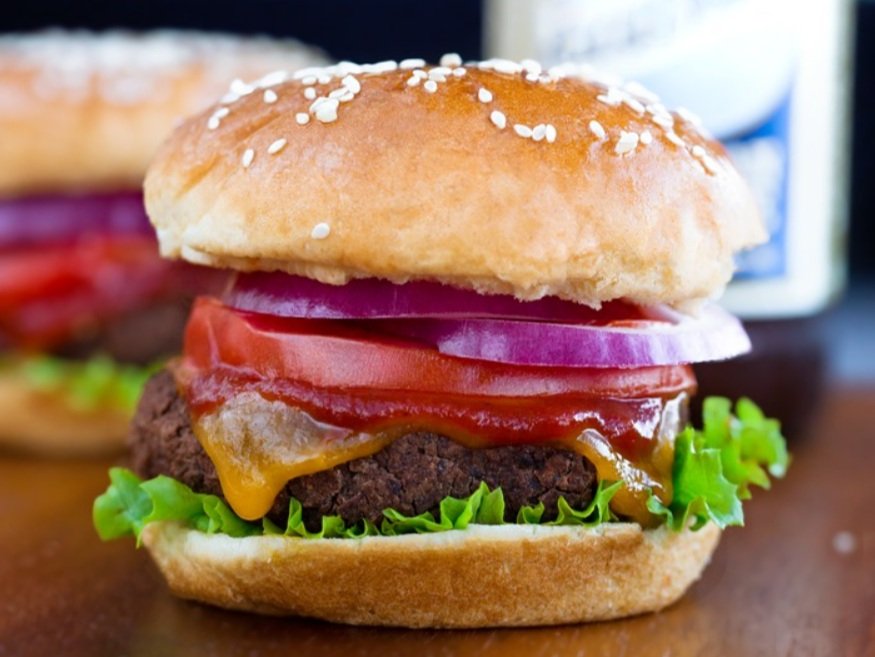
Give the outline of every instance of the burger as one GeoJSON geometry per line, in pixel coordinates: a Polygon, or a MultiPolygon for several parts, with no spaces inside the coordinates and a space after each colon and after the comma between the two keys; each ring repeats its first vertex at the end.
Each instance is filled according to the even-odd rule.
{"type": "Polygon", "coordinates": [[[178,351],[192,293],[216,278],[161,260],[143,207],[140,189],[148,161],[179,117],[207,106],[235,74],[253,78],[275,69],[313,64],[320,57],[296,44],[188,33],[158,32],[145,34],[52,32],[0,37],[0,446],[53,454],[83,454],[123,446],[127,426],[142,384],[156,362],[178,351]]]}
{"type": "Polygon", "coordinates": [[[221,296],[198,298],[188,321],[182,354],[148,382],[130,431],[132,469],[112,469],[109,489],[94,502],[94,523],[103,540],[132,534],[146,546],[176,595],[232,609],[310,617],[343,623],[417,627],[531,626],[608,619],[660,609],[676,600],[701,574],[726,526],[743,523],[741,501],[787,469],[787,454],[777,421],[765,417],[751,400],[706,399],[701,428],[690,420],[689,402],[697,386],[690,364],[742,354],[750,346],[740,323],[710,302],[731,276],[733,252],[765,237],[751,196],[720,146],[702,133],[689,112],[671,112],[640,85],[606,85],[582,69],[493,60],[466,64],[449,54],[433,67],[418,59],[302,70],[273,89],[276,103],[254,92],[189,119],[165,143],[145,178],[146,205],[165,256],[236,272],[221,296]]]}

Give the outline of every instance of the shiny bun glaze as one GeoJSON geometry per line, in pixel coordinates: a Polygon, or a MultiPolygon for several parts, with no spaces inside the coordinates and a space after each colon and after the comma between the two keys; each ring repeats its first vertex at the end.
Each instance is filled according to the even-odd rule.
{"type": "Polygon", "coordinates": [[[99,33],[56,30],[0,37],[0,198],[75,190],[133,189],[139,187],[149,161],[168,132],[185,116],[204,108],[224,91],[233,77],[252,78],[279,68],[292,69],[325,61],[320,54],[296,42],[179,31],[158,31],[139,34],[115,31],[99,33]]]}
{"type": "Polygon", "coordinates": [[[282,270],[339,285],[354,277],[378,277],[400,282],[417,279],[435,280],[488,293],[507,293],[526,299],[554,295],[592,305],[621,296],[641,303],[664,302],[684,307],[719,293],[731,275],[733,252],[764,240],[765,233],[751,195],[720,145],[702,133],[689,112],[671,113],[640,85],[610,86],[570,66],[542,72],[537,64],[492,60],[462,66],[457,56],[446,56],[439,67],[414,60],[366,65],[345,63],[240,85],[222,102],[184,123],[162,147],[145,180],[147,208],[159,235],[163,254],[203,264],[247,270],[282,270]]]}

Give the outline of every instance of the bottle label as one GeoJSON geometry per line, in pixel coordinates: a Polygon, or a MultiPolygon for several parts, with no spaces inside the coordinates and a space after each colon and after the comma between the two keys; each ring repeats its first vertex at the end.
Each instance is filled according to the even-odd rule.
{"type": "Polygon", "coordinates": [[[758,200],[771,241],[737,256],[737,273],[723,300],[730,309],[745,318],[792,317],[822,310],[842,284],[845,258],[840,241],[845,215],[844,174],[847,152],[845,148],[850,0],[833,0],[799,3],[789,0],[489,0],[487,22],[489,55],[514,58],[533,57],[548,65],[580,60],[621,78],[636,80],[659,94],[668,107],[685,106],[699,115],[710,132],[724,143],[758,200]]]}
{"type": "Polygon", "coordinates": [[[723,141],[736,166],[748,182],[760,208],[769,236],[769,241],[765,244],[737,255],[735,280],[782,277],[787,274],[788,257],[787,220],[790,149],[791,145],[789,137],[791,94],[788,93],[777,109],[757,128],[745,134],[723,141]]]}

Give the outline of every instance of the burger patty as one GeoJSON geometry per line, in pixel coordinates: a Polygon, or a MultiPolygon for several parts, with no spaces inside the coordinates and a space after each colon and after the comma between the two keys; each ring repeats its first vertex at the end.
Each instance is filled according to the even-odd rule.
{"type": "Polygon", "coordinates": [[[103,321],[77,335],[51,351],[52,355],[75,360],[85,360],[96,354],[104,354],[121,363],[147,365],[161,358],[178,353],[182,345],[182,338],[192,301],[187,298],[161,301],[114,318],[103,321]]]}
{"type": "MultiPolygon", "coordinates": [[[[291,480],[275,500],[267,517],[283,527],[287,521],[290,496],[302,503],[305,525],[311,530],[318,530],[323,515],[340,515],[349,525],[364,519],[380,522],[384,508],[392,508],[406,515],[414,515],[429,511],[437,516],[440,501],[446,496],[463,497],[473,493],[481,482],[503,489],[506,506],[505,519],[512,522],[521,506],[544,503],[546,520],[555,518],[557,500],[563,496],[573,508],[583,508],[592,500],[597,484],[595,468],[585,457],[570,451],[548,446],[511,446],[476,449],[467,448],[441,435],[428,432],[416,432],[402,436],[374,455],[350,461],[327,470],[291,480]]],[[[165,369],[153,377],[146,386],[129,437],[133,466],[139,475],[148,478],[162,474],[172,477],[199,492],[221,495],[221,489],[214,466],[194,435],[185,402],[180,396],[171,374],[165,369]]]]}

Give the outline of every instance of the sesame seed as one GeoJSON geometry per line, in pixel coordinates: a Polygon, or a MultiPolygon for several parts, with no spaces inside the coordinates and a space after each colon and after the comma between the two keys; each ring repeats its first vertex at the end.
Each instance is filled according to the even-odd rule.
{"type": "Polygon", "coordinates": [[[603,126],[596,120],[591,120],[588,126],[590,131],[600,140],[604,140],[606,137],[606,132],[603,126]]]}
{"type": "Polygon", "coordinates": [[[283,70],[277,70],[263,76],[257,83],[257,86],[261,87],[261,88],[274,86],[283,82],[288,79],[288,73],[283,70]]]}
{"type": "Polygon", "coordinates": [[[417,78],[423,80],[428,79],[428,73],[425,71],[421,69],[417,69],[413,71],[412,75],[417,78]]]}
{"type": "Polygon", "coordinates": [[[331,230],[329,224],[325,222],[320,222],[315,225],[312,229],[310,235],[312,239],[319,240],[323,240],[329,236],[331,230]]]}
{"type": "Polygon", "coordinates": [[[669,141],[676,145],[680,147],[685,147],[685,143],[677,134],[672,131],[666,131],[665,136],[669,141]]]}
{"type": "Polygon", "coordinates": [[[264,91],[263,98],[264,102],[270,104],[275,102],[279,99],[277,95],[272,89],[268,89],[264,91]]]}
{"type": "Polygon", "coordinates": [[[435,69],[431,69],[428,73],[428,79],[432,81],[439,82],[446,82],[446,75],[442,72],[435,69]]]}
{"type": "Polygon", "coordinates": [[[714,158],[706,154],[701,157],[701,161],[704,167],[708,173],[713,174],[717,174],[719,169],[717,162],[714,158]]]}
{"type": "Polygon", "coordinates": [[[702,122],[700,117],[688,109],[684,107],[678,107],[675,111],[682,119],[693,124],[697,126],[701,125],[702,122]]]}
{"type": "Polygon", "coordinates": [[[361,90],[361,85],[357,78],[351,75],[347,75],[340,81],[344,86],[355,94],[359,93],[361,90]]]}
{"type": "Polygon", "coordinates": [[[432,68],[429,72],[430,74],[447,76],[452,74],[452,69],[448,67],[444,66],[439,66],[432,68]]]}
{"type": "Polygon", "coordinates": [[[416,76],[411,76],[411,77],[407,79],[407,85],[412,87],[420,84],[420,78],[416,76]]]}
{"type": "Polygon", "coordinates": [[[342,60],[332,67],[335,70],[338,77],[343,77],[349,74],[358,75],[363,72],[361,65],[346,60],[342,60]]]}
{"type": "Polygon", "coordinates": [[[426,64],[425,60],[420,58],[409,58],[402,60],[399,64],[399,68],[406,70],[422,67],[426,64]]]}
{"type": "Polygon", "coordinates": [[[557,137],[557,131],[555,127],[551,124],[547,124],[546,129],[545,136],[548,143],[554,143],[557,137]]]}
{"type": "Polygon", "coordinates": [[[702,158],[706,153],[705,149],[700,145],[694,145],[691,150],[693,156],[698,158],[702,158]]]}
{"type": "Polygon", "coordinates": [[[623,95],[621,91],[614,87],[609,87],[606,94],[601,94],[596,97],[598,101],[613,107],[618,106],[623,100],[623,95]]]}
{"type": "Polygon", "coordinates": [[[625,91],[632,94],[649,103],[654,103],[658,102],[658,96],[638,82],[634,81],[629,81],[624,84],[625,91]]]}
{"type": "Polygon", "coordinates": [[[318,82],[323,85],[328,84],[330,83],[332,79],[332,75],[322,75],[318,77],[318,82]]]}
{"type": "Polygon", "coordinates": [[[492,58],[494,59],[485,60],[479,63],[478,66],[481,70],[495,70],[496,72],[508,74],[517,74],[522,71],[522,67],[517,63],[510,60],[498,58],[492,58]]]}
{"type": "Polygon", "coordinates": [[[656,124],[664,128],[671,128],[674,123],[673,117],[669,114],[664,114],[660,113],[652,116],[651,120],[656,124]]]}
{"type": "Polygon", "coordinates": [[[490,103],[493,99],[493,95],[490,91],[485,88],[480,88],[478,91],[478,98],[480,102],[485,103],[490,103]]]}
{"type": "Polygon", "coordinates": [[[532,59],[523,59],[520,63],[520,65],[527,73],[532,74],[537,78],[542,72],[542,68],[541,64],[537,61],[532,59]]]}
{"type": "Polygon", "coordinates": [[[452,73],[454,77],[463,77],[466,75],[467,71],[464,67],[458,67],[454,69],[453,69],[452,73]]]}
{"type": "Polygon", "coordinates": [[[460,66],[462,63],[462,59],[460,55],[456,53],[447,53],[441,57],[439,62],[442,67],[449,67],[451,68],[460,66]]]}
{"type": "Polygon", "coordinates": [[[622,132],[615,146],[615,153],[621,155],[634,151],[639,142],[639,135],[635,132],[620,131],[622,132]]]}
{"type": "Polygon", "coordinates": [[[214,111],[208,120],[207,125],[208,130],[216,130],[220,125],[221,119],[228,115],[230,110],[226,107],[220,107],[214,111]]]}
{"type": "Polygon", "coordinates": [[[329,92],[328,97],[340,100],[342,103],[345,99],[350,100],[354,97],[354,93],[349,89],[345,87],[340,87],[340,88],[333,90],[329,92]]]}
{"type": "Polygon", "coordinates": [[[314,75],[310,75],[301,79],[302,84],[306,86],[311,86],[317,84],[318,78],[314,75]]]}
{"type": "Polygon", "coordinates": [[[644,145],[649,145],[653,140],[652,134],[646,130],[640,134],[640,143],[644,145]]]}
{"type": "Polygon", "coordinates": [[[537,82],[539,79],[539,75],[534,73],[527,73],[525,76],[525,80],[531,82],[537,82]]]}
{"type": "Polygon", "coordinates": [[[372,64],[364,65],[361,67],[363,73],[374,75],[380,74],[396,70],[398,67],[398,63],[393,60],[386,60],[372,64]]]}
{"type": "Polygon", "coordinates": [[[645,108],[643,104],[630,96],[626,96],[621,101],[634,111],[639,114],[643,114],[645,112],[645,108]]]}
{"type": "Polygon", "coordinates": [[[433,93],[437,91],[437,83],[433,80],[427,80],[423,86],[425,90],[430,93],[433,93]]]}
{"type": "Polygon", "coordinates": [[[287,140],[282,138],[272,142],[266,151],[270,154],[276,154],[286,146],[287,140]]]}
{"type": "Polygon", "coordinates": [[[329,123],[337,120],[337,110],[340,102],[334,98],[324,98],[322,102],[311,106],[311,110],[314,114],[316,119],[323,123],[329,123]]]}
{"type": "Polygon", "coordinates": [[[494,125],[500,129],[504,129],[506,126],[506,116],[501,112],[495,109],[490,115],[490,120],[494,125]]]}
{"type": "Polygon", "coordinates": [[[250,94],[254,90],[253,86],[246,83],[239,78],[233,80],[230,85],[230,92],[239,96],[244,96],[250,94]]]}
{"type": "Polygon", "coordinates": [[[523,124],[514,124],[513,128],[517,135],[526,138],[530,138],[534,135],[532,129],[527,126],[523,124]]]}
{"type": "Polygon", "coordinates": [[[543,140],[546,135],[546,125],[542,124],[537,124],[532,131],[532,139],[537,142],[543,140]]]}
{"type": "Polygon", "coordinates": [[[316,89],[312,87],[309,87],[304,90],[304,95],[306,99],[310,100],[314,100],[317,95],[316,89]]]}
{"type": "Polygon", "coordinates": [[[301,112],[295,115],[295,119],[298,124],[303,126],[309,123],[310,118],[309,114],[301,112]]]}
{"type": "Polygon", "coordinates": [[[254,149],[249,148],[244,151],[241,159],[241,163],[244,168],[249,168],[249,167],[253,161],[255,154],[254,149]]]}
{"type": "Polygon", "coordinates": [[[309,66],[293,71],[292,78],[296,80],[302,80],[309,77],[314,77],[314,84],[315,82],[315,77],[321,70],[322,72],[322,67],[313,66],[309,66]]]}

